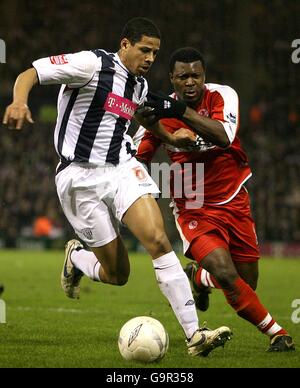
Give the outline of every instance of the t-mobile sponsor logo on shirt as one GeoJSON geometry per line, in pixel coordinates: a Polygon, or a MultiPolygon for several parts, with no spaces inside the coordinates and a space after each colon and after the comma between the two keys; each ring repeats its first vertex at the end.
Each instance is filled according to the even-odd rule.
{"type": "Polygon", "coordinates": [[[128,120],[131,120],[137,108],[137,104],[134,103],[130,100],[120,96],[113,93],[109,93],[104,108],[107,111],[118,115],[128,120]]]}

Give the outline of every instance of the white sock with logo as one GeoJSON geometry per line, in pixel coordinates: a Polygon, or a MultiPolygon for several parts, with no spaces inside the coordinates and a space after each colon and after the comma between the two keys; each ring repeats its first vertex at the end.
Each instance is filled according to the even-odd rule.
{"type": "Polygon", "coordinates": [[[95,281],[100,282],[101,282],[100,275],[99,277],[101,264],[100,263],[93,252],[92,252],[82,249],[78,250],[74,250],[71,255],[71,260],[75,267],[82,271],[86,276],[95,281]]]}
{"type": "Polygon", "coordinates": [[[154,260],[153,263],[157,279],[160,289],[171,305],[174,312],[188,339],[192,337],[194,333],[199,327],[198,317],[196,311],[195,304],[188,279],[175,253],[173,251],[154,260]]]}

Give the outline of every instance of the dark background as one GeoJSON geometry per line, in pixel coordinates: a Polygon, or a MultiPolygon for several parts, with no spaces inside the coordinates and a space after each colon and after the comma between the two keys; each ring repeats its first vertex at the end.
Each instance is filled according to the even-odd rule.
{"type": "MultiPolygon", "coordinates": [[[[145,16],[155,21],[162,33],[162,44],[160,53],[147,78],[152,90],[161,89],[167,92],[171,91],[168,75],[168,60],[173,50],[183,46],[193,46],[202,51],[207,61],[207,81],[230,85],[238,92],[240,99],[241,125],[239,135],[248,154],[253,172],[253,177],[247,185],[251,195],[253,212],[257,225],[258,236],[261,242],[273,241],[300,242],[300,95],[300,65],[292,62],[292,41],[300,38],[299,25],[300,1],[267,0],[263,1],[233,0],[207,1],[200,0],[124,1],[119,0],[101,1],[42,1],[0,0],[0,36],[7,44],[7,64],[0,64],[0,114],[2,118],[6,105],[11,101],[13,84],[16,76],[28,67],[34,59],[57,54],[96,48],[102,48],[117,52],[120,33],[127,20],[136,16],[145,16]]],[[[54,229],[53,242],[57,236],[61,241],[73,234],[60,209],[54,186],[54,172],[57,160],[53,145],[53,131],[55,120],[55,107],[58,88],[54,86],[34,88],[29,102],[36,123],[19,132],[9,131],[6,127],[0,126],[0,244],[10,247],[24,245],[24,241],[36,235],[34,227],[36,219],[42,216],[50,220],[54,229]]],[[[164,200],[162,204],[170,236],[174,242],[179,241],[171,215],[164,200]]]]}

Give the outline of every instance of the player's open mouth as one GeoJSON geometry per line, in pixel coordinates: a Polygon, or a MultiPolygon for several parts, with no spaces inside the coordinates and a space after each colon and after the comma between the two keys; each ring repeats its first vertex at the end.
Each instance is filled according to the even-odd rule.
{"type": "Polygon", "coordinates": [[[195,97],[197,94],[198,93],[194,90],[188,90],[190,91],[185,91],[184,94],[185,96],[190,97],[195,97]]]}

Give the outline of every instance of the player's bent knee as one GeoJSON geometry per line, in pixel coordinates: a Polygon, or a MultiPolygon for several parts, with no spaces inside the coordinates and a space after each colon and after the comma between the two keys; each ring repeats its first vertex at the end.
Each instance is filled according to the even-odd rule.
{"type": "Polygon", "coordinates": [[[238,275],[237,273],[226,268],[222,268],[218,270],[215,275],[214,275],[217,281],[221,286],[223,288],[229,288],[234,285],[234,283],[238,275]]]}
{"type": "Polygon", "coordinates": [[[171,246],[165,232],[161,232],[153,231],[153,233],[152,237],[148,239],[148,243],[146,248],[153,256],[158,257],[167,253],[170,252],[171,246]]]}
{"type": "Polygon", "coordinates": [[[258,281],[258,273],[254,271],[242,271],[244,272],[238,271],[239,274],[242,279],[255,291],[257,287],[258,281]]]}
{"type": "Polygon", "coordinates": [[[249,285],[254,291],[257,289],[257,279],[251,279],[247,281],[246,281],[249,285]]]}

